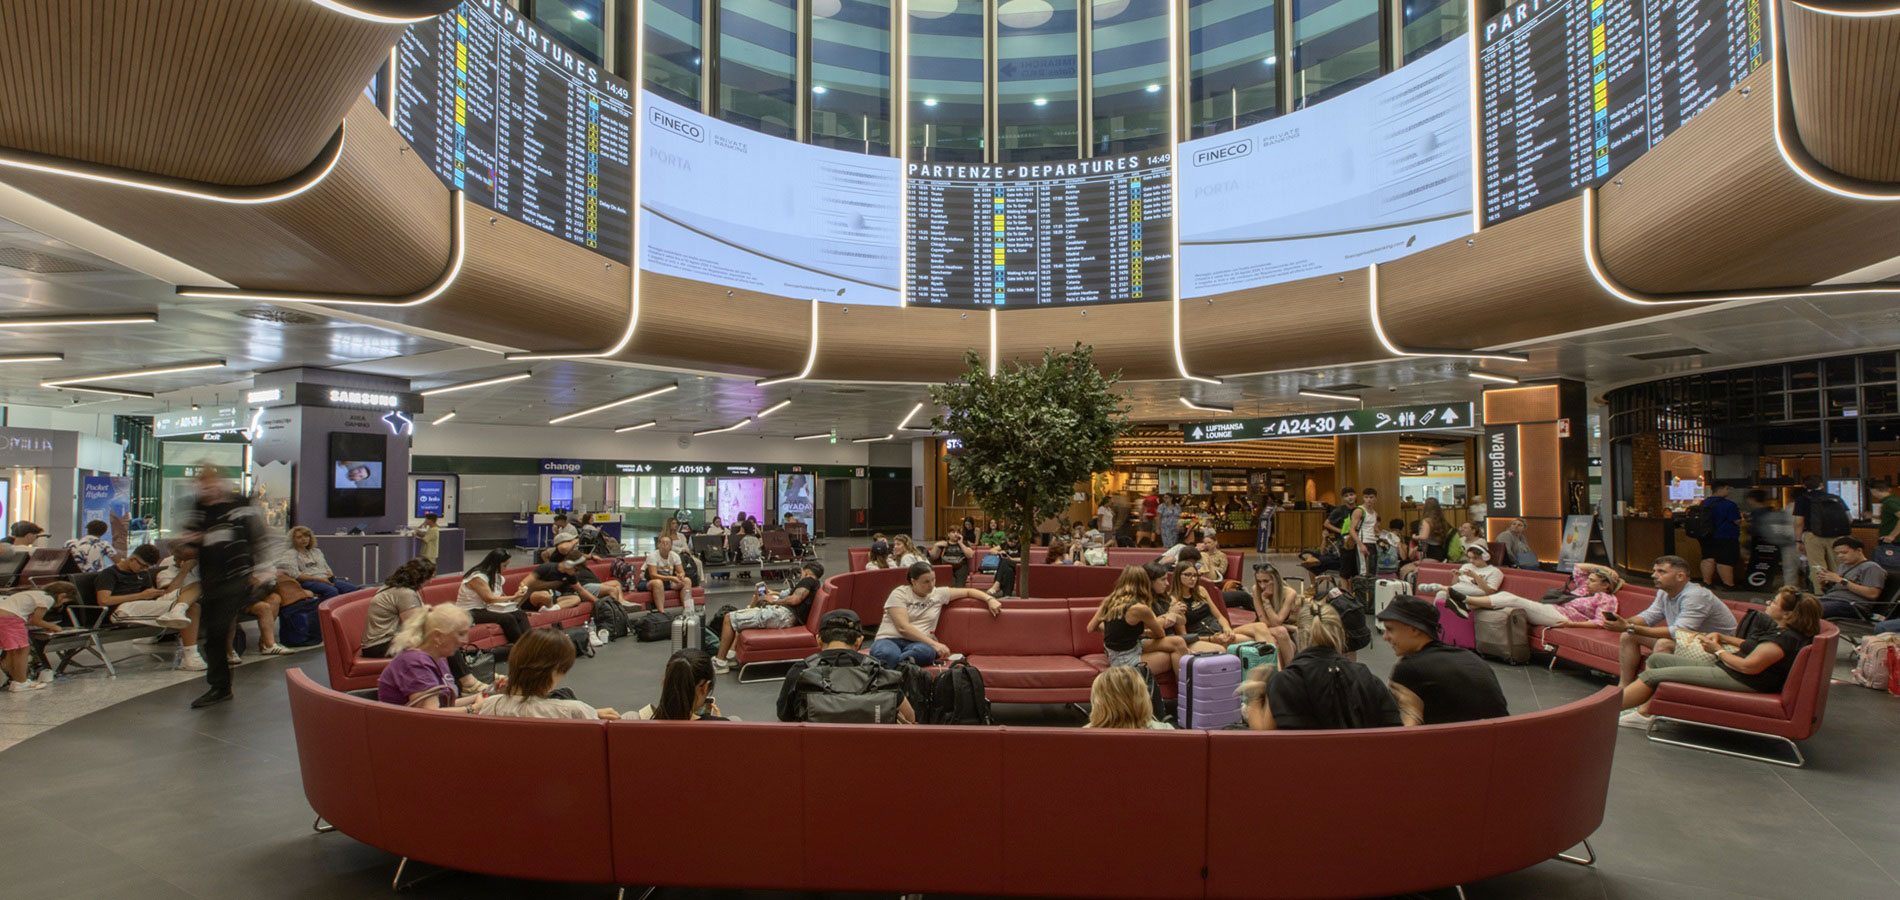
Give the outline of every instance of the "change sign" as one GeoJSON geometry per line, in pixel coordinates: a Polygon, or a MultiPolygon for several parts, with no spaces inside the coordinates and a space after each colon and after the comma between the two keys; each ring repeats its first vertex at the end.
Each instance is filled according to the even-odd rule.
{"type": "Polygon", "coordinates": [[[1464,402],[1328,412],[1308,415],[1247,419],[1189,424],[1182,427],[1184,444],[1195,444],[1251,440],[1266,440],[1299,437],[1332,436],[1475,428],[1473,403],[1464,402]]]}

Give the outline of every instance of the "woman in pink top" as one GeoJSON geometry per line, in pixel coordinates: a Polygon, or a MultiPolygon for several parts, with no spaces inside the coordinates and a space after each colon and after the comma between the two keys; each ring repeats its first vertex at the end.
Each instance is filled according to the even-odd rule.
{"type": "Polygon", "coordinates": [[[1583,575],[1581,593],[1561,603],[1552,603],[1504,594],[1465,597],[1466,601],[1472,608],[1515,608],[1524,610],[1531,625],[1543,627],[1601,627],[1603,612],[1617,609],[1616,589],[1620,588],[1620,580],[1612,569],[1592,565],[1583,575]]]}

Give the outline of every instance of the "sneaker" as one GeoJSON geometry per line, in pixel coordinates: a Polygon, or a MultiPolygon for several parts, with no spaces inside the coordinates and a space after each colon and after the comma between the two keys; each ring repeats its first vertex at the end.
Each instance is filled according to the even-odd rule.
{"type": "Polygon", "coordinates": [[[10,692],[25,692],[44,689],[46,685],[39,681],[21,681],[11,682],[6,689],[10,692]]]}
{"type": "Polygon", "coordinates": [[[609,643],[608,636],[608,632],[604,629],[597,629],[590,633],[590,644],[595,647],[603,646],[609,643]]]}
{"type": "Polygon", "coordinates": [[[1639,709],[1633,708],[1623,712],[1620,716],[1618,722],[1619,726],[1648,731],[1653,717],[1640,713],[1639,709]]]}
{"type": "Polygon", "coordinates": [[[1457,589],[1447,589],[1447,606],[1453,613],[1461,618],[1470,619],[1470,610],[1465,597],[1457,589]]]}
{"type": "Polygon", "coordinates": [[[229,665],[234,666],[242,665],[243,661],[241,655],[235,652],[233,652],[227,655],[227,661],[229,665]]]}
{"type": "Polygon", "coordinates": [[[131,643],[135,645],[148,646],[156,645],[169,642],[170,635],[154,635],[134,639],[131,643]]]}
{"type": "Polygon", "coordinates": [[[189,608],[188,604],[174,604],[171,608],[153,620],[158,626],[169,629],[182,629],[188,627],[191,622],[188,612],[189,608]]]}
{"type": "Polygon", "coordinates": [[[723,657],[714,657],[712,664],[716,672],[721,673],[728,673],[731,668],[731,663],[723,657]]]}
{"type": "Polygon", "coordinates": [[[267,656],[273,656],[290,655],[295,652],[290,648],[281,644],[275,644],[270,647],[262,649],[260,653],[267,656]]]}
{"type": "Polygon", "coordinates": [[[187,671],[203,671],[207,669],[207,665],[203,658],[197,652],[186,654],[181,654],[177,657],[176,668],[187,671]]]}
{"type": "Polygon", "coordinates": [[[190,707],[194,709],[203,708],[233,699],[235,694],[227,690],[223,691],[215,689],[210,689],[190,703],[190,707]]]}

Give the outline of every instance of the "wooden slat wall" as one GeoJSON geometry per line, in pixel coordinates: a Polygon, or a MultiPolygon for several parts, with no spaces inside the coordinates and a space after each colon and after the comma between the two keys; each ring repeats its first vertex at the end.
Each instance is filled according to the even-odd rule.
{"type": "Polygon", "coordinates": [[[0,146],[220,184],[248,185],[274,182],[302,170],[316,155],[404,29],[341,15],[305,0],[8,0],[0,4],[0,80],[6,101],[0,103],[0,146]]]}
{"type": "Polygon", "coordinates": [[[1781,8],[1796,126],[1804,147],[1818,162],[1843,175],[1875,182],[1900,182],[1900,16],[1860,19],[1831,16],[1785,2],[1781,8]],[[1854,90],[1839,90],[1841,85],[1854,85],[1854,90]]]}

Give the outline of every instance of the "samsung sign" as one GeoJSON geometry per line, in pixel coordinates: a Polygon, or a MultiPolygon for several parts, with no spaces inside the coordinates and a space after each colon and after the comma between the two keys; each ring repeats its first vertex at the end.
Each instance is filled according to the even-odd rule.
{"type": "MultiPolygon", "coordinates": [[[[419,393],[386,389],[356,388],[319,384],[297,383],[293,395],[295,406],[358,409],[417,413],[423,410],[423,399],[419,393]]],[[[284,404],[281,397],[275,401],[267,401],[268,405],[284,404]]]]}

